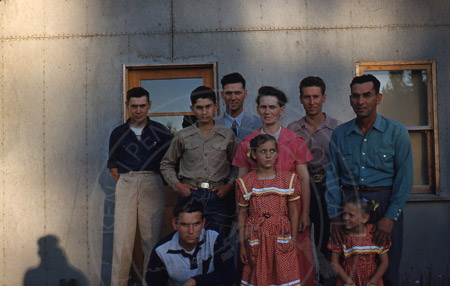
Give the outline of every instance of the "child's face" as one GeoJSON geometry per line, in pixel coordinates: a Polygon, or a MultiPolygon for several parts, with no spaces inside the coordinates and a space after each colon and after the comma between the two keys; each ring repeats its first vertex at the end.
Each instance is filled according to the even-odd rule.
{"type": "Polygon", "coordinates": [[[344,209],[342,217],[343,218],[344,226],[347,230],[352,230],[359,229],[360,226],[368,222],[369,215],[365,214],[360,210],[356,204],[352,203],[348,203],[344,205],[344,209]]]}
{"type": "Polygon", "coordinates": [[[260,145],[256,151],[252,151],[252,156],[256,161],[257,162],[259,167],[266,168],[270,168],[274,167],[277,159],[278,155],[275,142],[274,142],[270,140],[260,145]]]}

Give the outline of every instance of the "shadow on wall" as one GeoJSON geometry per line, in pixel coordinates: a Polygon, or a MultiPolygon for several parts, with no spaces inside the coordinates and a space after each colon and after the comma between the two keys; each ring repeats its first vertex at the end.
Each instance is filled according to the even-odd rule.
{"type": "Polygon", "coordinates": [[[59,238],[53,235],[48,235],[40,238],[38,241],[39,251],[38,251],[41,261],[39,265],[36,268],[30,269],[26,272],[24,279],[24,286],[40,285],[79,286],[89,285],[86,277],[82,272],[70,265],[63,250],[59,244],[59,238]]]}
{"type": "Polygon", "coordinates": [[[105,167],[100,176],[99,180],[99,184],[101,187],[105,194],[104,206],[103,229],[102,257],[101,274],[101,285],[110,285],[111,283],[112,260],[113,248],[114,220],[115,196],[115,186],[116,184],[109,173],[108,169],[105,167]]]}

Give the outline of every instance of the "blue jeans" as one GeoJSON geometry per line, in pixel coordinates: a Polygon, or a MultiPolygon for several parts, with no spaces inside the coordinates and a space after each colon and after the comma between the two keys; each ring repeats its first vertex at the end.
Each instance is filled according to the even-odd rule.
{"type": "Polygon", "coordinates": [[[204,215],[206,220],[206,224],[205,228],[214,230],[224,235],[224,237],[227,237],[231,230],[231,226],[233,221],[234,214],[233,209],[234,205],[233,204],[233,192],[223,199],[218,197],[216,193],[208,189],[197,188],[199,189],[195,191],[191,191],[190,198],[194,198],[199,199],[202,203],[205,211],[204,215]]]}

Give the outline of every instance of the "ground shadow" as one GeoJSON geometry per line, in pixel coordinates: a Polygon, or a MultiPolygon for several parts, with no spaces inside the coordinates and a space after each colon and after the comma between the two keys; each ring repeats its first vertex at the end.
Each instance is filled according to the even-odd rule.
{"type": "Polygon", "coordinates": [[[40,238],[38,241],[39,251],[38,251],[41,261],[39,265],[35,268],[29,269],[26,273],[24,279],[24,286],[45,285],[74,286],[80,286],[88,285],[88,281],[85,275],[79,270],[71,266],[63,250],[59,244],[59,238],[53,235],[48,235],[40,238]]]}

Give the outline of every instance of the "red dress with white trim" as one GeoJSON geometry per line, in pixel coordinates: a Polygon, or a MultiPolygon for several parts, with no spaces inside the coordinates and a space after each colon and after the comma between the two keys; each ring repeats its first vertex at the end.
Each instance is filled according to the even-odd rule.
{"type": "MultiPolygon", "coordinates": [[[[344,238],[344,244],[340,246],[331,242],[328,243],[328,249],[333,252],[340,254],[343,258],[343,268],[347,274],[351,277],[355,284],[365,286],[368,281],[375,271],[378,265],[377,262],[377,256],[388,251],[390,247],[390,242],[382,246],[376,246],[373,242],[373,234],[370,232],[374,229],[372,224],[367,224],[367,232],[365,236],[361,237],[352,236],[347,233],[344,238]]],[[[336,286],[340,286],[346,284],[338,277],[336,286]]],[[[384,285],[382,279],[375,285],[380,286],[384,285]]]]}
{"type": "Polygon", "coordinates": [[[259,179],[256,171],[251,172],[236,180],[237,184],[236,197],[240,207],[248,207],[248,216],[245,227],[247,256],[249,263],[243,266],[241,285],[289,285],[296,286],[301,285],[297,256],[294,243],[291,237],[291,226],[288,215],[288,202],[299,200],[301,192],[297,175],[288,171],[278,170],[274,179],[259,179]]]}

